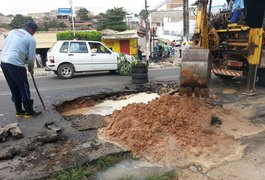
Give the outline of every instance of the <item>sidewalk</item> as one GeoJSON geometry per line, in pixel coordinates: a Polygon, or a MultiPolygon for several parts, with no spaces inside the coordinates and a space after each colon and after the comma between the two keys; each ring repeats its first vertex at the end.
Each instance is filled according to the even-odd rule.
{"type": "MultiPolygon", "coordinates": [[[[37,68],[34,68],[34,76],[43,76],[54,75],[53,71],[45,71],[45,67],[41,67],[37,68]]],[[[0,79],[3,78],[3,73],[1,67],[0,70],[0,79]]],[[[29,72],[28,75],[29,76],[30,76],[29,72]]]]}

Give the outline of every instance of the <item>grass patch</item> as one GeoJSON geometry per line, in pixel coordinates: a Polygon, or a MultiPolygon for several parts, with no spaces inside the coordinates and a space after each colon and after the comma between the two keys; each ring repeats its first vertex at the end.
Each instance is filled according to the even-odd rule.
{"type": "Polygon", "coordinates": [[[125,176],[118,179],[119,180],[133,180],[133,176],[125,176]]]}
{"type": "Polygon", "coordinates": [[[85,180],[90,176],[92,175],[91,172],[87,171],[87,168],[84,166],[79,165],[71,169],[62,171],[63,172],[58,173],[57,177],[55,177],[55,179],[60,180],[74,180],[72,179],[81,180],[81,179],[85,180]]]}
{"type": "MultiPolygon", "coordinates": [[[[99,171],[106,169],[119,162],[126,159],[131,158],[132,158],[130,154],[128,153],[117,153],[119,154],[110,155],[91,162],[83,165],[78,165],[70,169],[59,172],[48,179],[51,180],[86,180],[90,178],[92,176],[99,171]]],[[[123,177],[125,178],[120,180],[131,180],[129,179],[125,179],[128,177],[123,177]]]]}
{"type": "Polygon", "coordinates": [[[151,176],[146,178],[146,180],[176,180],[176,175],[174,171],[169,171],[171,172],[168,172],[163,175],[155,174],[151,176]]]}

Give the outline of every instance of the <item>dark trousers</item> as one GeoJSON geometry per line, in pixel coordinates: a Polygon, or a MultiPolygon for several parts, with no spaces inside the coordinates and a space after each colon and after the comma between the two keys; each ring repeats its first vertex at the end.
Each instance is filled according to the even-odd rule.
{"type": "Polygon", "coordinates": [[[29,101],[31,96],[30,94],[29,85],[27,77],[27,71],[25,67],[21,67],[6,63],[1,62],[1,67],[6,80],[9,87],[11,91],[12,95],[12,101],[15,102],[27,102],[29,101]]]}

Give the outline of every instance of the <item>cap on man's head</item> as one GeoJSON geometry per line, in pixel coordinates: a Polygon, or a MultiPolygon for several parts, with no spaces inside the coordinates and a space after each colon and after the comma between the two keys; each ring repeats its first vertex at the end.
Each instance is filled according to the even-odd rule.
{"type": "Polygon", "coordinates": [[[33,30],[35,33],[37,31],[38,27],[36,23],[32,20],[28,20],[30,21],[27,21],[24,25],[25,28],[29,28],[33,30]]]}

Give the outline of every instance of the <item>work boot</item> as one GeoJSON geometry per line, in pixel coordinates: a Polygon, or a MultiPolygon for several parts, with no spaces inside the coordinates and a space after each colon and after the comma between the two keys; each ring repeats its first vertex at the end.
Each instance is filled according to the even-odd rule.
{"type": "Polygon", "coordinates": [[[23,102],[23,105],[25,109],[25,113],[24,117],[26,118],[30,118],[35,115],[39,115],[41,112],[42,111],[38,112],[34,111],[33,108],[33,101],[31,98],[29,101],[25,102],[23,102]]]}
{"type": "Polygon", "coordinates": [[[16,110],[16,118],[17,118],[24,115],[25,113],[25,112],[22,108],[22,102],[14,102],[16,110]]]}

